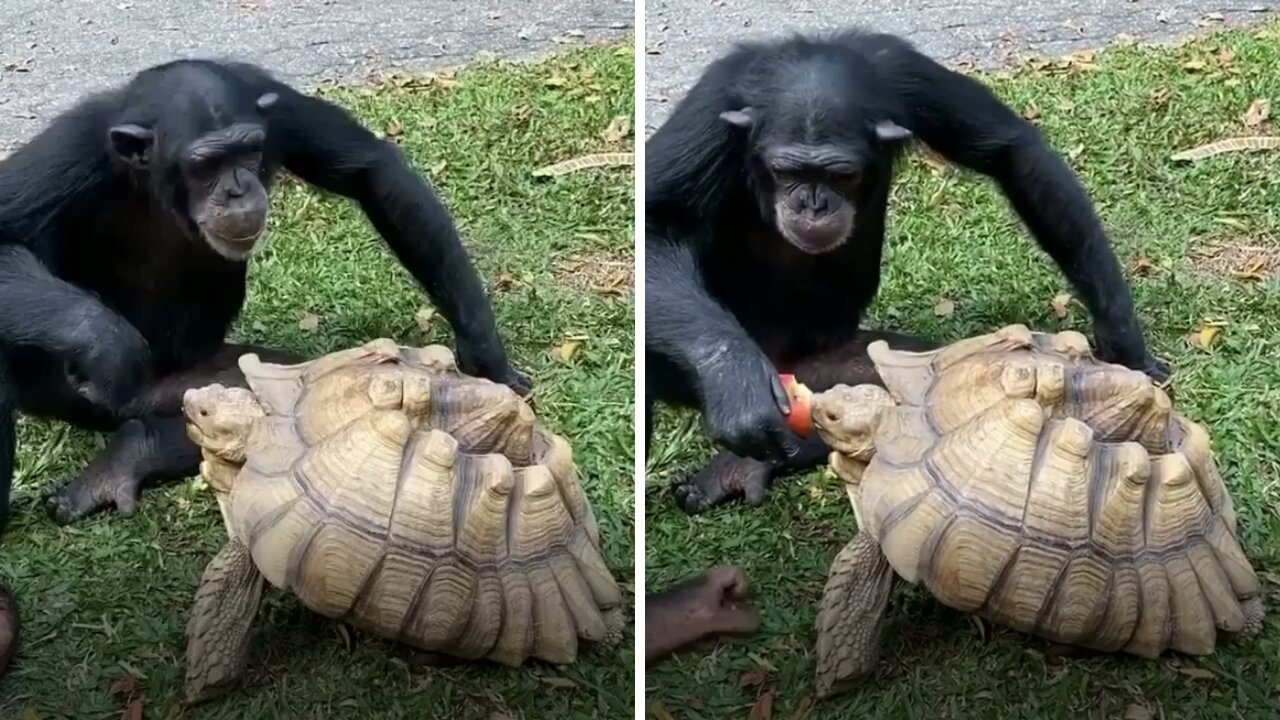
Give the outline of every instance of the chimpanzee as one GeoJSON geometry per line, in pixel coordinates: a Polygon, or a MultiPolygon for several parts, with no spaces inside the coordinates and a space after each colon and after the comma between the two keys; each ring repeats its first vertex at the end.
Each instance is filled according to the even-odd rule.
{"type": "Polygon", "coordinates": [[[247,263],[266,229],[269,182],[280,168],[315,186],[356,200],[403,265],[425,289],[454,330],[460,368],[529,393],[530,381],[510,365],[489,302],[446,209],[393,143],[378,138],[337,105],[301,93],[253,64],[183,59],[143,70],[120,88],[86,98],[0,164],[0,529],[6,521],[14,455],[14,415],[18,410],[115,433],[106,449],[71,483],[46,497],[51,511],[61,523],[113,504],[124,514],[133,512],[142,481],[190,476],[198,467],[198,451],[186,436],[180,410],[183,389],[212,382],[243,383],[235,362],[243,352],[258,351],[269,361],[300,360],[278,351],[226,344],[225,338],[245,299],[247,263]]]}
{"type": "Polygon", "coordinates": [[[646,145],[646,399],[701,408],[710,437],[726,448],[702,472],[677,478],[675,492],[682,509],[696,513],[741,494],[751,505],[762,501],[768,480],[778,471],[814,466],[828,451],[817,438],[799,439],[785,425],[788,402],[776,374],[788,371],[816,391],[840,383],[879,382],[864,352],[868,342],[882,336],[896,349],[922,350],[937,346],[925,339],[859,330],[861,318],[878,289],[887,202],[896,160],[914,136],[951,161],[993,178],[1038,242],[1065,274],[1092,316],[1098,356],[1167,380],[1168,366],[1148,353],[1128,288],[1099,219],[1073,172],[1047,145],[1038,131],[977,81],[943,67],[897,36],[856,29],[825,36],[744,43],[712,63],[646,145]]]}

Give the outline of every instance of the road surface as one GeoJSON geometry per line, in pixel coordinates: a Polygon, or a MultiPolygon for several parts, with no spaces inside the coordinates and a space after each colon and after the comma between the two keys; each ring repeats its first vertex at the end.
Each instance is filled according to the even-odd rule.
{"type": "Polygon", "coordinates": [[[71,105],[83,92],[108,88],[147,66],[182,56],[229,56],[266,65],[283,79],[307,87],[326,79],[360,79],[373,70],[399,68],[422,70],[461,64],[487,51],[512,59],[528,59],[574,43],[619,39],[633,33],[635,15],[632,0],[121,0],[0,0],[0,153],[33,134],[53,115],[71,105]]]}
{"type": "Polygon", "coordinates": [[[650,131],[661,123],[704,66],[738,40],[789,32],[823,30],[859,25],[903,35],[927,53],[946,63],[968,62],[978,67],[994,67],[1015,53],[1063,54],[1080,49],[1101,47],[1123,34],[1151,41],[1173,39],[1204,27],[1255,22],[1280,11],[1279,0],[1079,0],[1070,3],[1051,0],[902,0],[895,2],[862,0],[648,0],[645,14],[646,70],[646,127],[650,131]]]}

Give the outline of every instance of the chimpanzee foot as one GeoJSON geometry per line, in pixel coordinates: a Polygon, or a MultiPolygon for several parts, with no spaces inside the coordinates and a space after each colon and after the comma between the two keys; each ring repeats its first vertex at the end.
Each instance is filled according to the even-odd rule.
{"type": "Polygon", "coordinates": [[[45,501],[48,511],[57,522],[64,524],[74,522],[96,511],[114,506],[120,515],[129,516],[136,512],[138,500],[144,480],[177,479],[195,472],[199,462],[199,451],[185,434],[184,421],[179,417],[149,417],[141,420],[131,420],[121,425],[104,450],[89,463],[76,480],[62,487],[47,492],[45,501]]]}
{"type": "Polygon", "coordinates": [[[50,488],[45,495],[46,508],[54,520],[61,524],[70,524],[98,511],[114,506],[118,513],[126,517],[135,514],[142,483],[142,477],[122,474],[94,473],[90,467],[79,478],[59,488],[50,488]]]}
{"type": "Polygon", "coordinates": [[[697,514],[740,497],[750,506],[760,505],[765,497],[768,484],[774,473],[774,467],[772,463],[744,458],[724,450],[715,455],[708,465],[696,473],[682,473],[672,482],[677,503],[688,514],[697,514]]]}

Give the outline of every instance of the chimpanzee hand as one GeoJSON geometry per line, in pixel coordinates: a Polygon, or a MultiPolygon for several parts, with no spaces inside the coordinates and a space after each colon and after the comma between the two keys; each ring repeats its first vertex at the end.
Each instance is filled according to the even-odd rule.
{"type": "Polygon", "coordinates": [[[1094,343],[1096,357],[1105,362],[1116,363],[1146,373],[1152,380],[1168,389],[1171,381],[1171,370],[1168,364],[1145,350],[1141,343],[1135,343],[1119,338],[1107,340],[1100,333],[1094,343]]]}
{"type": "Polygon", "coordinates": [[[782,460],[794,454],[799,449],[799,440],[787,426],[785,414],[790,412],[789,402],[772,362],[757,349],[728,356],[700,374],[704,422],[711,439],[737,455],[758,460],[782,460]]]}
{"type": "Polygon", "coordinates": [[[147,342],[140,332],[121,316],[95,301],[71,310],[63,326],[61,344],[65,351],[63,361],[66,378],[76,392],[95,406],[117,418],[124,418],[136,412],[141,393],[150,373],[150,352],[147,342]]]}
{"type": "Polygon", "coordinates": [[[514,369],[509,362],[502,348],[501,342],[495,338],[488,341],[483,340],[477,341],[459,333],[456,336],[455,356],[460,371],[471,376],[484,378],[508,386],[522,397],[527,397],[533,389],[533,383],[528,377],[514,369]]]}

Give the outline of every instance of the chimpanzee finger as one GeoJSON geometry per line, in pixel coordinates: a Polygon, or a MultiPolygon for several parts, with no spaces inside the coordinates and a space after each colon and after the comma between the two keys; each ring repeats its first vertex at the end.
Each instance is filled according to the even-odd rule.
{"type": "Polygon", "coordinates": [[[707,571],[706,576],[709,583],[721,588],[726,598],[734,601],[746,599],[750,594],[750,588],[748,580],[744,572],[736,566],[714,566],[707,571]]]}
{"type": "Polygon", "coordinates": [[[750,633],[758,629],[760,622],[759,614],[755,608],[748,604],[733,604],[718,611],[713,617],[713,622],[716,632],[723,633],[750,633]]]}
{"type": "Polygon", "coordinates": [[[770,373],[772,394],[780,413],[784,416],[788,416],[791,411],[790,399],[786,391],[783,387],[779,376],[775,373],[770,373]]]}

